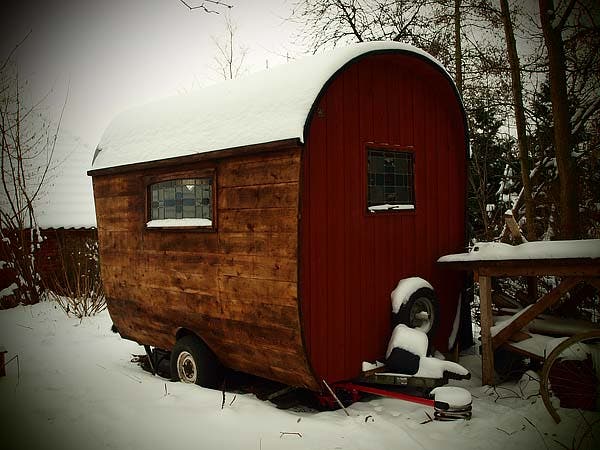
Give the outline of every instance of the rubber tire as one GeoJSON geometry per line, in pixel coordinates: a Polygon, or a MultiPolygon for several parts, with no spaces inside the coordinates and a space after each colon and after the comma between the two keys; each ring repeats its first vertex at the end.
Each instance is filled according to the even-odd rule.
{"type": "Polygon", "coordinates": [[[186,335],[179,339],[176,343],[171,352],[170,362],[171,378],[174,381],[181,381],[178,374],[177,361],[181,352],[186,352],[190,354],[195,364],[197,373],[195,384],[203,387],[215,389],[220,389],[223,377],[223,368],[217,357],[203,341],[193,335],[186,335]]]}
{"type": "Polygon", "coordinates": [[[394,327],[401,323],[413,328],[414,322],[410,316],[412,308],[418,301],[422,301],[424,300],[429,303],[429,306],[432,312],[433,318],[430,330],[426,333],[431,344],[431,339],[434,337],[439,325],[439,301],[435,293],[431,288],[424,287],[417,290],[410,296],[408,301],[401,307],[398,313],[392,315],[392,327],[394,327]]]}

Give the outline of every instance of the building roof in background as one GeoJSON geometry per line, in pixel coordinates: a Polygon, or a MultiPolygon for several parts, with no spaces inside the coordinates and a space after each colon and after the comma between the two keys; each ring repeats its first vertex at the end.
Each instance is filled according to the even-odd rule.
{"type": "Polygon", "coordinates": [[[93,147],[67,131],[60,129],[54,153],[52,168],[49,173],[47,181],[36,202],[36,219],[40,228],[89,228],[96,227],[96,220],[91,179],[86,173],[89,168],[93,147]]]}

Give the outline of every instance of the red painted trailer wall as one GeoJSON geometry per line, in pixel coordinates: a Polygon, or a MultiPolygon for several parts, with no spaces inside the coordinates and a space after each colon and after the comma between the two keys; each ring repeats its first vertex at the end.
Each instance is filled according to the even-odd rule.
{"type": "Polygon", "coordinates": [[[391,308],[390,293],[401,278],[419,276],[431,281],[440,299],[441,323],[434,342],[438,349],[446,350],[462,282],[460,274],[440,271],[434,264],[440,255],[463,251],[465,242],[466,160],[464,115],[452,84],[440,69],[416,56],[396,52],[365,56],[343,68],[324,90],[313,112],[307,129],[302,182],[300,270],[300,297],[305,344],[316,376],[332,382],[358,376],[362,361],[383,358],[391,331],[391,308]],[[375,213],[367,212],[366,143],[410,147],[414,153],[416,210],[375,213]]]}

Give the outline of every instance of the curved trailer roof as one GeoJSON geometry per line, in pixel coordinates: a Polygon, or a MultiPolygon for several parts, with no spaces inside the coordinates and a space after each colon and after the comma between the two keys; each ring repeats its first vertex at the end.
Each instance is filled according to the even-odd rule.
{"type": "Polygon", "coordinates": [[[364,55],[389,51],[413,54],[438,67],[448,78],[452,80],[440,63],[427,53],[410,45],[389,41],[376,41],[352,45],[283,65],[242,78],[213,85],[194,92],[165,99],[123,112],[112,121],[102,137],[94,156],[93,170],[108,168],[251,145],[298,138],[303,143],[305,128],[311,115],[311,110],[323,89],[337,72],[350,62],[364,55]]]}

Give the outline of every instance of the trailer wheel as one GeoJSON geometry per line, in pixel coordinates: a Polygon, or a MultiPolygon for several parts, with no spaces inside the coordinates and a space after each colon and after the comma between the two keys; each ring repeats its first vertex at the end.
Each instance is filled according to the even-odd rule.
{"type": "Polygon", "coordinates": [[[410,296],[408,301],[402,306],[397,314],[393,314],[393,327],[401,323],[413,328],[419,329],[427,334],[429,339],[433,337],[439,324],[439,300],[432,289],[425,287],[417,290],[410,296]]]}
{"type": "Polygon", "coordinates": [[[218,388],[222,377],[222,367],[216,356],[204,342],[192,335],[188,335],[179,339],[176,343],[171,353],[170,366],[171,364],[171,374],[173,381],[180,381],[185,383],[196,384],[204,387],[213,388],[218,388]]]}

